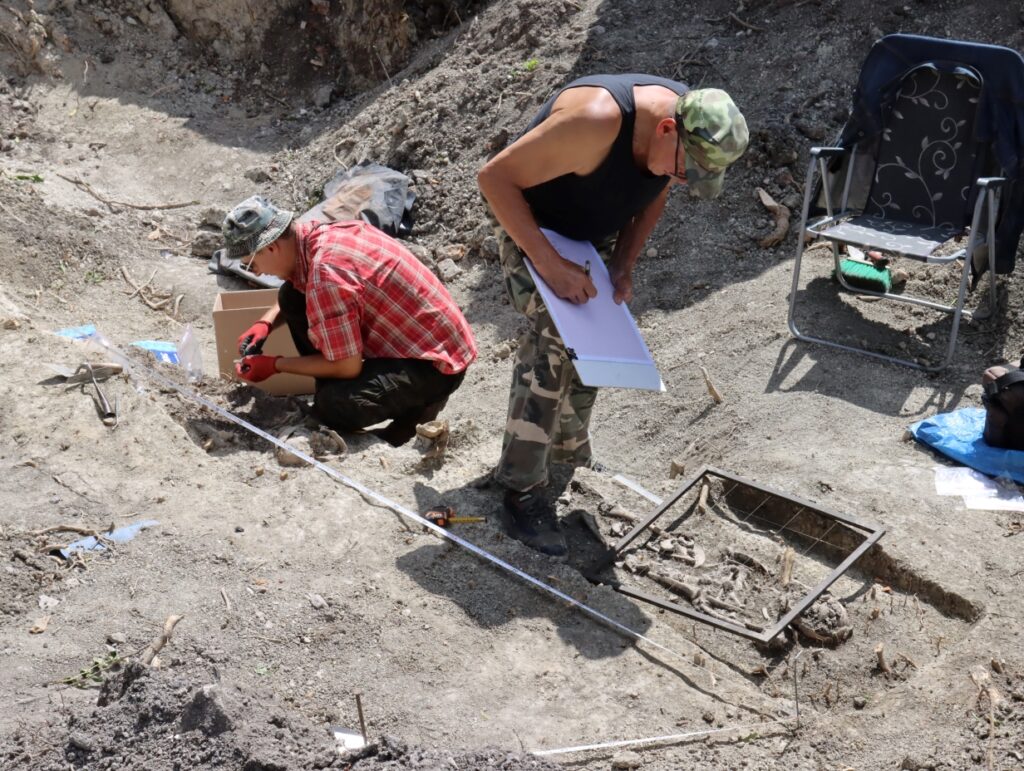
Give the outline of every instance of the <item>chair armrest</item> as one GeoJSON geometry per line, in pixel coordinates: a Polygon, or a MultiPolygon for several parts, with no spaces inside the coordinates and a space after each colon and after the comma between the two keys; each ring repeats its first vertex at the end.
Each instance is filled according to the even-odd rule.
{"type": "Polygon", "coordinates": [[[983,190],[990,188],[998,188],[1002,186],[1007,182],[1006,178],[1000,177],[985,177],[977,179],[977,183],[978,187],[983,190]]]}
{"type": "Polygon", "coordinates": [[[835,147],[812,147],[810,150],[810,155],[812,158],[821,157],[839,157],[849,152],[849,150],[845,148],[835,147]]]}

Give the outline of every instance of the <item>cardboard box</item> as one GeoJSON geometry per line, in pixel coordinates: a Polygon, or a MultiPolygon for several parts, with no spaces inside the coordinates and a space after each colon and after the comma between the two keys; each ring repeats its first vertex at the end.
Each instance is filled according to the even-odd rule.
{"type": "MultiPolygon", "coordinates": [[[[239,357],[237,346],[239,336],[261,317],[277,300],[277,289],[262,289],[247,291],[222,292],[216,298],[213,309],[213,316],[219,372],[228,379],[239,380],[234,371],[235,362],[239,357]]],[[[312,377],[283,373],[279,373],[259,383],[250,384],[272,394],[312,394],[315,389],[315,381],[312,377]]],[[[298,355],[287,326],[283,324],[273,330],[263,348],[263,353],[269,355],[294,356],[298,355]]]]}

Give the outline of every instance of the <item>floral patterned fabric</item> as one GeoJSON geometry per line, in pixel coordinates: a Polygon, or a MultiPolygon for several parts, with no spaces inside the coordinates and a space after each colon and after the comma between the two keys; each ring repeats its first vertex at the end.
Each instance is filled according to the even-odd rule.
{"type": "Polygon", "coordinates": [[[959,66],[944,71],[932,63],[914,68],[901,82],[886,116],[872,185],[863,214],[826,230],[822,235],[832,240],[862,244],[913,257],[927,258],[943,243],[964,232],[969,221],[972,186],[978,175],[978,144],[974,137],[975,122],[982,86],[980,76],[973,70],[959,66]]]}

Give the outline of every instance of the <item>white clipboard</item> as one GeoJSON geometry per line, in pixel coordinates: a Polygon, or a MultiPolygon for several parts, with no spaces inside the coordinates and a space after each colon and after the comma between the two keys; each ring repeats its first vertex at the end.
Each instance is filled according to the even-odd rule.
{"type": "Polygon", "coordinates": [[[597,296],[580,305],[559,298],[537,272],[527,257],[526,264],[569,353],[581,381],[586,386],[632,388],[662,392],[666,390],[656,365],[625,303],[616,305],[613,298],[614,292],[606,266],[591,242],[569,239],[551,230],[540,228],[543,234],[562,257],[583,267],[589,262],[590,277],[597,290],[597,296]]]}

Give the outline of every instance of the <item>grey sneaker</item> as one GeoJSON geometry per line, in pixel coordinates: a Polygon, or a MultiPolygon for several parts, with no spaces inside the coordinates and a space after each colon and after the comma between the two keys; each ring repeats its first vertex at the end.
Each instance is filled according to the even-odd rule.
{"type": "Polygon", "coordinates": [[[568,551],[567,544],[553,507],[547,499],[540,495],[530,492],[521,492],[507,489],[504,498],[504,507],[511,519],[511,535],[525,545],[553,558],[566,558],[568,551]]]}

